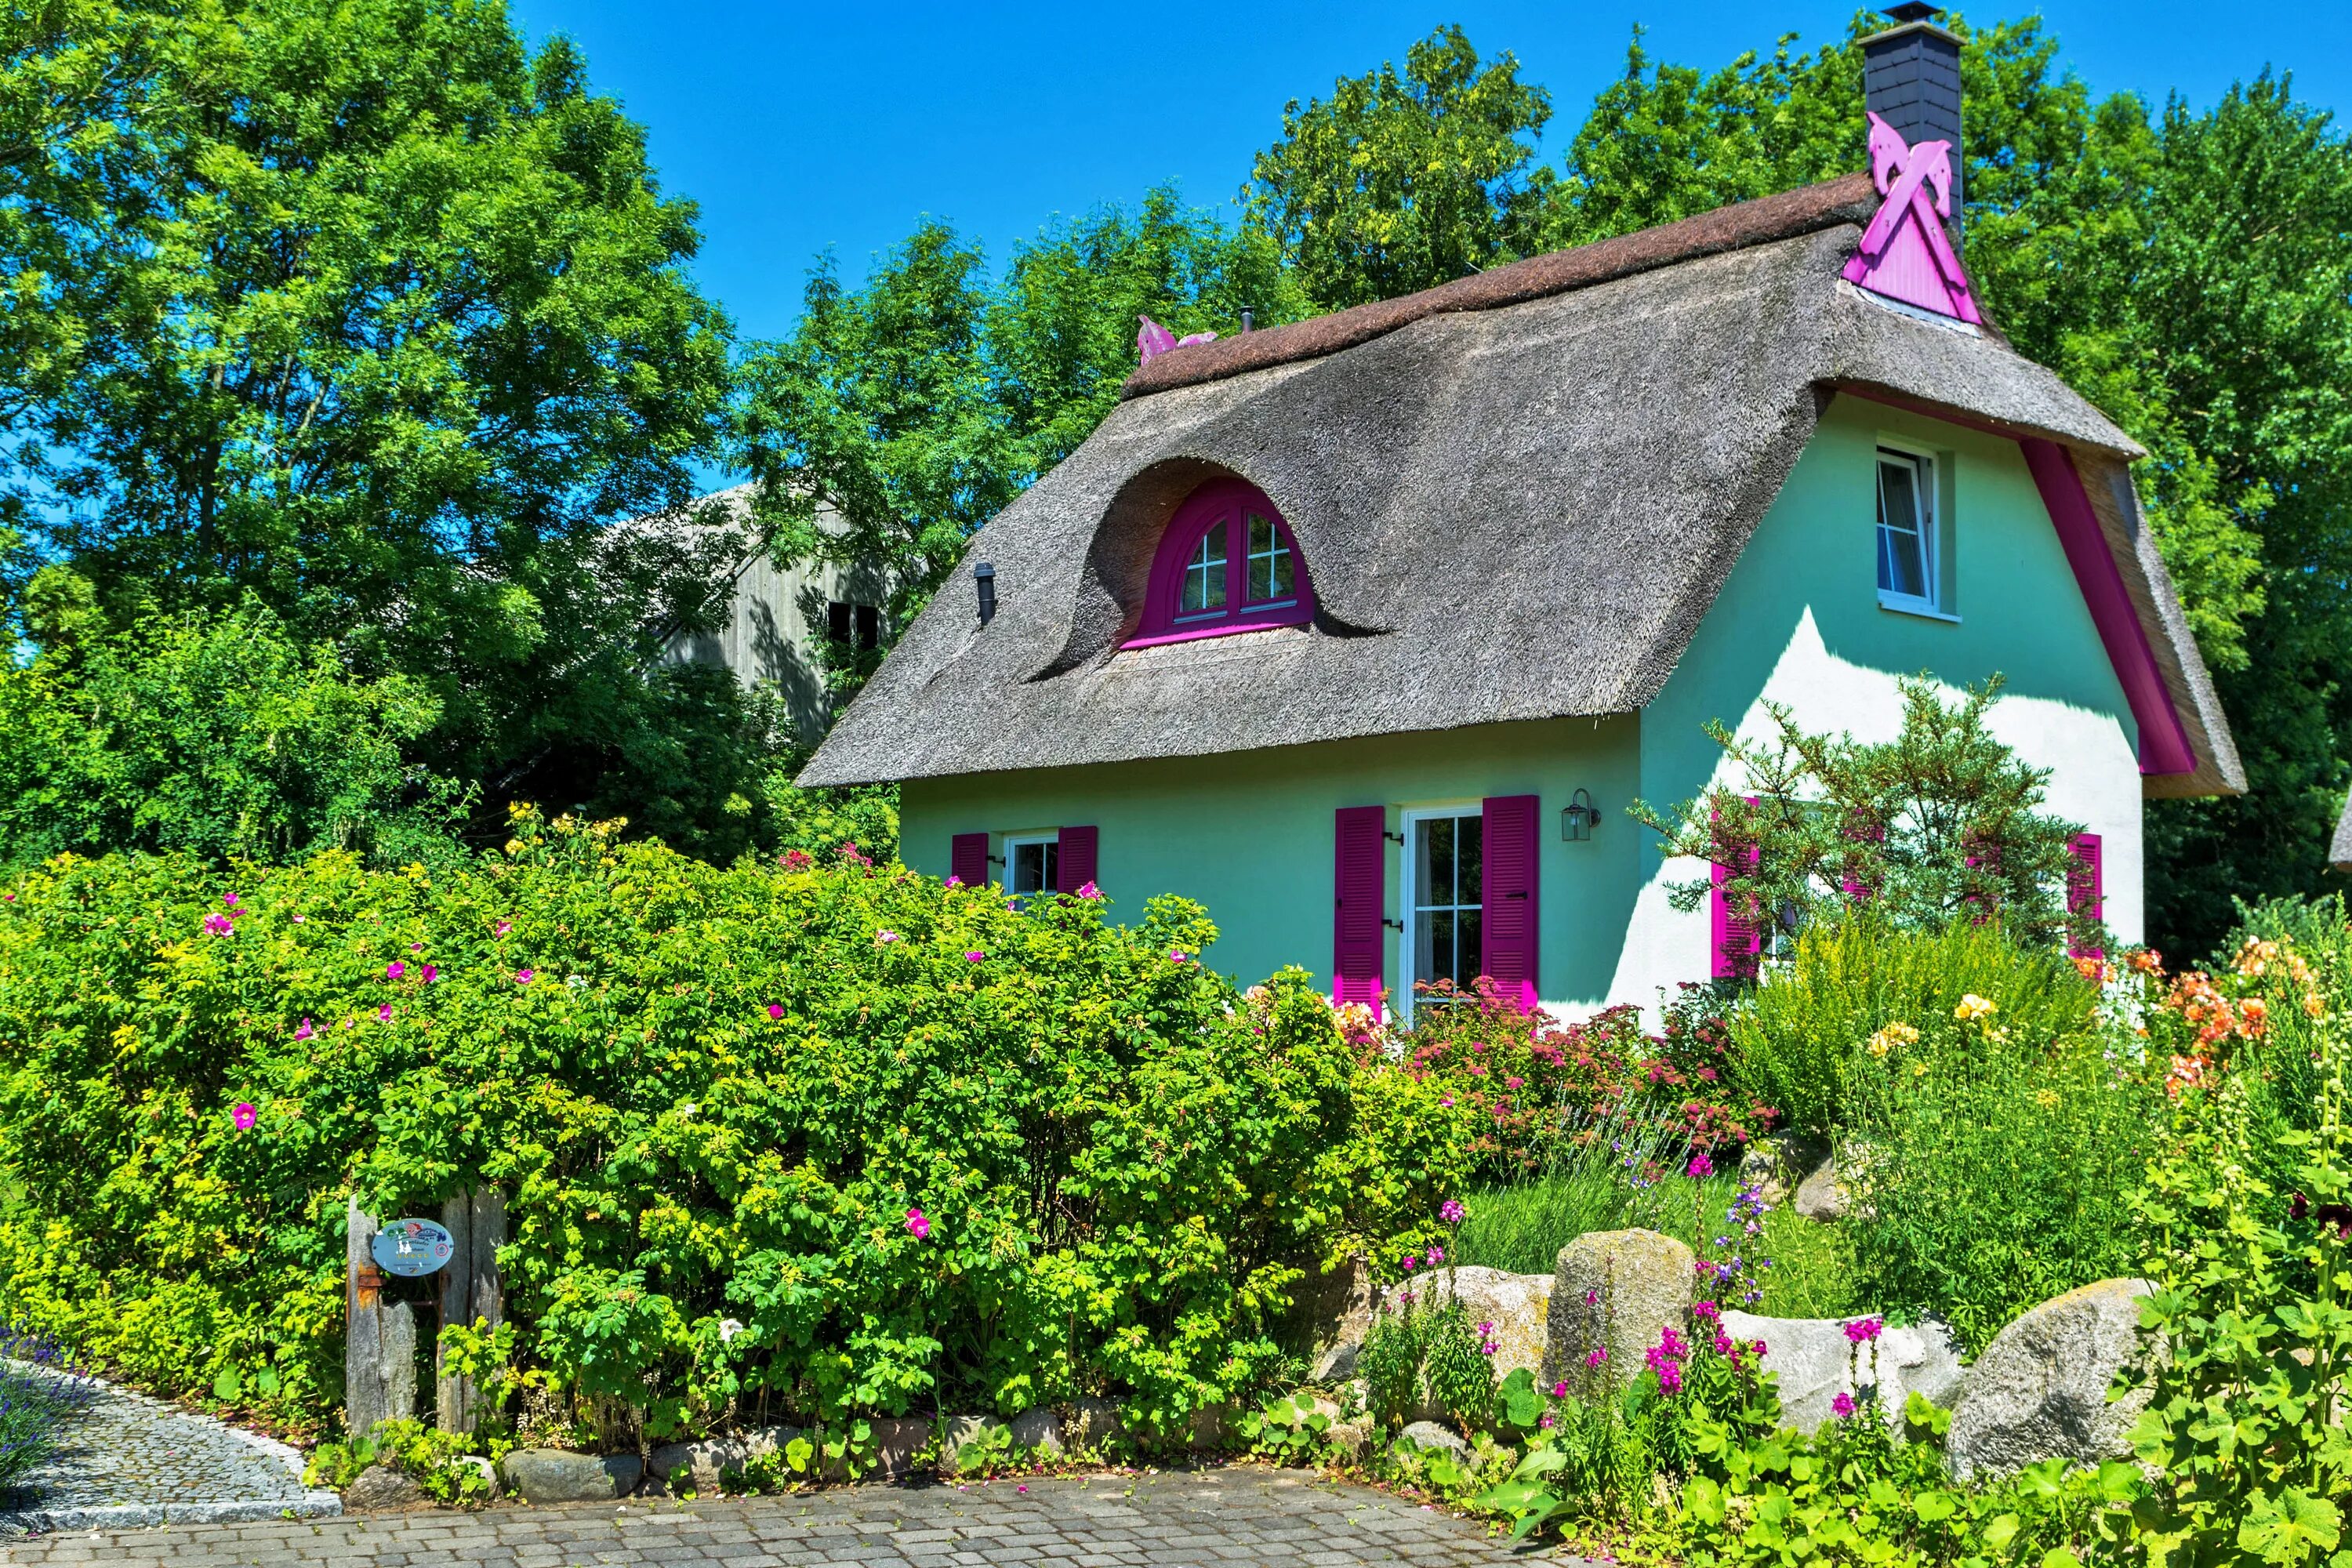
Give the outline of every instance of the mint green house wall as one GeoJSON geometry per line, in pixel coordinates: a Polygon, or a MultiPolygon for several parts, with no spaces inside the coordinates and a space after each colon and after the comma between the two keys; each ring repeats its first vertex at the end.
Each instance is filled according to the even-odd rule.
{"type": "MultiPolygon", "coordinates": [[[[1139,920],[1145,898],[1168,891],[1201,900],[1222,931],[1203,961],[1249,984],[1290,963],[1307,967],[1330,989],[1334,910],[1334,814],[1339,807],[1385,804],[1394,831],[1403,808],[1475,804],[1489,795],[1537,794],[1541,801],[1538,970],[1545,999],[1590,1005],[1606,996],[1642,875],[1635,826],[1614,814],[1586,842],[1560,843],[1558,816],[1576,787],[1619,805],[1632,796],[1638,768],[1637,721],[1626,716],[1507,724],[1168,761],[912,781],[901,792],[901,856],[919,871],[944,877],[952,834],[987,830],[999,855],[1003,837],[1090,823],[1099,828],[1097,879],[1118,920],[1139,920]]],[[[1402,870],[1398,846],[1387,846],[1388,912],[1395,914],[1402,870]]],[[[1389,931],[1385,977],[1398,989],[1396,932],[1389,931]]]]}
{"type": "MultiPolygon", "coordinates": [[[[1662,693],[1639,715],[1518,723],[1175,760],[909,781],[902,790],[902,855],[915,868],[945,877],[952,835],[986,830],[998,855],[1004,837],[1091,824],[1099,829],[1098,880],[1119,919],[1137,920],[1147,897],[1175,892],[1204,903],[1223,934],[1204,960],[1246,984],[1293,963],[1331,984],[1334,811],[1383,804],[1394,831],[1404,810],[1528,793],[1539,796],[1540,994],[1570,1014],[1612,1002],[1654,1003],[1659,990],[1709,973],[1707,913],[1673,910],[1666,884],[1704,874],[1703,865],[1663,863],[1654,836],[1623,814],[1637,795],[1664,807],[1731,773],[1701,726],[1716,717],[1751,735],[1769,732],[1762,701],[1787,701],[1809,729],[1891,739],[1900,724],[1896,676],[1924,671],[1956,688],[2000,670],[2009,680],[1995,728],[2031,762],[2054,768],[2050,806],[2105,836],[2108,922],[2128,941],[2140,934],[2140,787],[2130,713],[2034,486],[2013,443],[1847,396],[1836,397],[1662,693]],[[1950,532],[1950,620],[1881,608],[1875,576],[1875,447],[1886,437],[1934,451],[1950,532]],[[1580,787],[1603,806],[1602,822],[1588,841],[1562,842],[1559,813],[1580,787]]],[[[1388,912],[1397,914],[1401,850],[1388,846],[1388,912]]],[[[1398,933],[1389,931],[1384,978],[1402,989],[1398,933]]]]}
{"type": "MultiPolygon", "coordinates": [[[[1843,394],[1835,398],[1665,687],[1643,712],[1640,793],[1661,805],[1692,797],[1712,781],[1738,781],[1701,725],[1713,718],[1755,738],[1774,732],[1762,702],[1783,701],[1808,730],[1890,741],[1900,730],[1896,676],[1926,672],[1954,689],[2002,673],[2005,694],[1991,714],[1994,731],[2030,763],[2053,769],[2047,807],[2103,835],[2107,921],[2126,942],[2138,940],[2142,924],[2141,801],[2136,725],[2041,498],[2015,443],[1843,394]],[[1875,584],[1875,453],[1882,439],[1934,453],[1948,531],[1949,621],[1881,608],[1875,584]]],[[[1612,995],[1646,1002],[1659,986],[1707,972],[1706,911],[1672,911],[1665,885],[1706,874],[1696,861],[1666,866],[1652,851],[1612,995]]]]}

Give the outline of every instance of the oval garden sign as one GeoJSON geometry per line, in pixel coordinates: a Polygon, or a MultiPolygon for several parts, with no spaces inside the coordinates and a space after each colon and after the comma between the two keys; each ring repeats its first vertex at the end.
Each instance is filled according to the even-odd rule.
{"type": "Polygon", "coordinates": [[[421,1218],[404,1218],[390,1222],[378,1230],[371,1244],[372,1256],[380,1267],[388,1273],[403,1277],[420,1277],[441,1269],[452,1258],[455,1245],[449,1232],[436,1222],[421,1218]]]}

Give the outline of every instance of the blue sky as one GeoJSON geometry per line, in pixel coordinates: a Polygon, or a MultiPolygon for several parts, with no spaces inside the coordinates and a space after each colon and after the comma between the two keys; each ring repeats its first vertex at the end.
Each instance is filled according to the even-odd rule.
{"type": "MultiPolygon", "coordinates": [[[[586,50],[593,82],[649,127],[652,154],[666,186],[699,201],[706,240],[697,275],[749,338],[789,332],[812,258],[830,246],[852,279],[926,214],[950,220],[996,258],[1046,221],[1109,201],[1131,203],[1152,183],[1174,177],[1191,200],[1228,212],[1255,152],[1275,137],[1285,100],[1326,95],[1335,76],[1362,73],[1444,21],[1460,21],[1483,55],[1511,49],[1556,101],[1547,151],[1556,157],[1593,95],[1621,70],[1630,26],[1641,20],[1655,57],[1710,68],[1793,30],[1806,48],[1841,33],[1850,9],[1826,0],[1541,3],[1313,5],[1271,0],[1162,8],[1094,5],[764,5],[729,0],[509,0],[532,39],[566,32],[586,50]]],[[[2225,6],[2158,0],[2136,5],[2053,0],[2042,11],[2069,61],[2096,92],[2132,89],[2158,100],[2175,89],[2200,106],[2268,64],[2293,70],[2299,98],[2333,110],[2352,100],[2352,5],[2338,0],[2225,6]]],[[[2028,11],[2023,4],[1974,12],[1980,20],[2028,11]]]]}

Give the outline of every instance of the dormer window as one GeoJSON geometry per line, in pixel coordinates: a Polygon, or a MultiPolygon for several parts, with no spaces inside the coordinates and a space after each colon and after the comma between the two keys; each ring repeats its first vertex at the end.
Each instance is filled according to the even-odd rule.
{"type": "Polygon", "coordinates": [[[1147,589],[1146,604],[1130,647],[1307,623],[1313,616],[1312,592],[1294,539],[1280,514],[1262,491],[1240,479],[1220,479],[1201,487],[1176,510],[1162,538],[1147,589]]]}

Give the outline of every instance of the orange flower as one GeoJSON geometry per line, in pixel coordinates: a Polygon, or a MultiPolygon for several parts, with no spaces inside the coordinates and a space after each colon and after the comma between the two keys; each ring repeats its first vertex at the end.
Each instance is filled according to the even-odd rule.
{"type": "Polygon", "coordinates": [[[2084,979],[2095,984],[2104,984],[2108,974],[2107,967],[2101,959],[2088,956],[2079,956],[2072,960],[2078,972],[2084,979]]]}
{"type": "Polygon", "coordinates": [[[2326,1009],[2325,1004],[2319,994],[2315,991],[2306,993],[2303,1000],[2303,1007],[2307,1016],[2315,1019],[2325,1017],[2326,1009]]]}
{"type": "Polygon", "coordinates": [[[2267,1005],[2259,996],[2242,999],[2239,1007],[2242,1031],[2248,1037],[2260,1037],[2267,1029],[2267,1005]]]}
{"type": "Polygon", "coordinates": [[[2126,955],[2126,966],[2136,973],[2149,974],[2162,974],[2162,962],[2160,952],[2149,948],[2141,948],[2131,952],[2126,955]]]}

